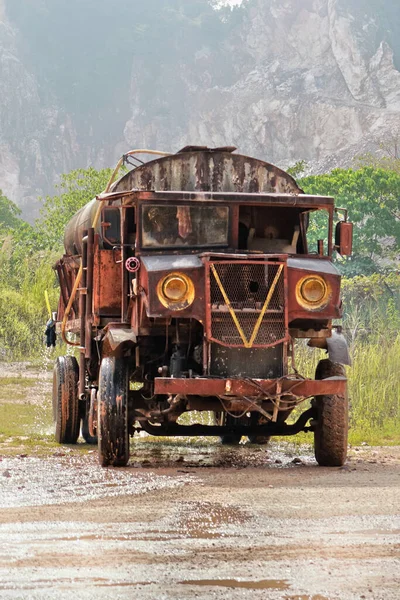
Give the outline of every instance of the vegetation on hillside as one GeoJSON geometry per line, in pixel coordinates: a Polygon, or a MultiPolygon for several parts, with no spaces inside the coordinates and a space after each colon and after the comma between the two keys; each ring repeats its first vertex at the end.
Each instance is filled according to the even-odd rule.
{"type": "Polygon", "coordinates": [[[58,301],[58,290],[54,271],[52,267],[63,251],[63,237],[65,226],[74,213],[104,189],[110,177],[112,169],[97,170],[91,168],[86,170],[76,170],[62,177],[58,187],[59,195],[45,199],[40,219],[32,226],[21,219],[19,208],[0,193],[0,358],[19,359],[37,356],[43,343],[43,334],[48,315],[43,292],[48,291],[52,307],[56,309],[58,301]]]}
{"type": "Polygon", "coordinates": [[[307,177],[300,180],[300,185],[306,193],[334,196],[337,207],[344,207],[348,209],[351,220],[354,224],[353,249],[353,256],[342,262],[342,272],[350,276],[373,273],[390,269],[399,252],[400,236],[400,172],[372,166],[364,166],[358,169],[336,169],[327,174],[307,177]]]}

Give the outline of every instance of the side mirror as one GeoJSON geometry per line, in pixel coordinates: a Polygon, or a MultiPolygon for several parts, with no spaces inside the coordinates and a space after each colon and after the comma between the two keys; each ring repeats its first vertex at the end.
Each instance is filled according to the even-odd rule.
{"type": "Polygon", "coordinates": [[[340,211],[345,213],[345,220],[337,223],[335,230],[335,248],[341,256],[350,256],[352,253],[353,225],[353,223],[347,221],[347,210],[343,209],[336,209],[336,212],[340,211]]]}

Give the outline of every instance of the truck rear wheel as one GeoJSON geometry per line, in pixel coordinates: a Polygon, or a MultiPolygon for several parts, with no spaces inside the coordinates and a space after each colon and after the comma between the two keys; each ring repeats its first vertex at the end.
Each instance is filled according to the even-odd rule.
{"type": "MultiPolygon", "coordinates": [[[[270,440],[270,436],[256,435],[249,435],[248,438],[250,443],[260,445],[264,445],[268,444],[270,440]]],[[[264,425],[268,422],[265,416],[258,413],[251,413],[251,425],[264,425]]]]}
{"type": "Polygon", "coordinates": [[[105,357],[101,363],[99,377],[98,404],[98,425],[97,430],[99,459],[102,466],[126,466],[129,459],[128,407],[128,400],[129,384],[127,363],[123,358],[105,357]]]}
{"type": "MultiPolygon", "coordinates": [[[[229,414],[225,412],[219,412],[215,413],[216,423],[222,426],[231,426],[233,427],[237,424],[242,424],[240,418],[236,418],[229,414]]],[[[229,433],[220,436],[221,443],[224,445],[239,445],[241,438],[241,434],[229,433]]]]}
{"type": "Polygon", "coordinates": [[[87,444],[94,445],[98,444],[98,440],[97,436],[92,436],[89,431],[89,428],[88,417],[86,414],[82,419],[81,433],[83,438],[87,444]]]}
{"type": "Polygon", "coordinates": [[[55,425],[55,438],[58,443],[65,444],[76,444],[79,435],[80,425],[80,419],[78,393],[79,366],[74,356],[62,356],[57,358],[55,364],[53,372],[53,390],[52,394],[53,414],[55,425]]]}
{"type": "MultiPolygon", "coordinates": [[[[316,427],[314,433],[314,444],[315,458],[320,466],[341,466],[345,463],[347,456],[348,424],[348,402],[347,395],[343,396],[337,395],[325,395],[315,397],[314,405],[316,407],[317,419],[316,427]]],[[[316,373],[316,379],[320,380],[335,376],[345,376],[344,366],[326,359],[320,361],[317,366],[316,373]]]]}

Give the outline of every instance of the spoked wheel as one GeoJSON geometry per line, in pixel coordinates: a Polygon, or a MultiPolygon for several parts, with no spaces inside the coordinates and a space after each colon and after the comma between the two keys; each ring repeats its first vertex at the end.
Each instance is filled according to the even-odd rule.
{"type": "Polygon", "coordinates": [[[129,382],[127,361],[122,358],[106,357],[101,362],[99,377],[98,404],[98,425],[97,430],[99,459],[102,466],[126,466],[129,459],[128,407],[128,400],[129,382]]]}
{"type": "Polygon", "coordinates": [[[53,374],[53,391],[52,395],[53,409],[53,414],[55,425],[55,438],[58,443],[67,444],[75,444],[79,436],[80,424],[79,404],[78,395],[78,384],[79,370],[77,360],[72,356],[63,356],[56,359],[53,374]]]}
{"type": "MultiPolygon", "coordinates": [[[[241,420],[234,417],[224,412],[218,412],[220,413],[215,413],[216,421],[218,425],[229,426],[235,426],[235,424],[241,424],[241,420]]],[[[221,443],[224,445],[239,445],[241,438],[241,434],[228,433],[220,436],[221,443]]]]}
{"type": "MultiPolygon", "coordinates": [[[[348,402],[347,395],[343,396],[337,395],[325,395],[323,396],[317,396],[314,401],[316,409],[316,419],[317,421],[314,433],[314,445],[315,457],[319,465],[324,466],[341,466],[345,463],[347,456],[348,426],[348,402]]],[[[320,361],[317,366],[316,373],[316,379],[320,380],[335,376],[345,376],[344,366],[326,359],[320,361]]]]}

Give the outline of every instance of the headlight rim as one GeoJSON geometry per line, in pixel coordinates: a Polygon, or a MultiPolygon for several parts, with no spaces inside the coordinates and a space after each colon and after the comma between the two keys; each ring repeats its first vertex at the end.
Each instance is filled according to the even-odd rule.
{"type": "Polygon", "coordinates": [[[317,311],[326,307],[330,300],[332,295],[331,288],[328,281],[319,274],[311,274],[304,276],[297,282],[296,289],[296,300],[300,306],[308,311],[317,311]],[[310,281],[319,282],[322,286],[323,292],[320,298],[314,301],[307,298],[304,292],[304,286],[310,281]]]}
{"type": "Polygon", "coordinates": [[[158,282],[156,290],[158,299],[164,307],[172,311],[177,311],[184,310],[189,307],[193,303],[195,296],[195,287],[191,278],[183,272],[170,272],[162,277],[158,282]],[[185,293],[180,298],[175,300],[168,297],[165,293],[164,289],[166,284],[175,278],[183,281],[186,287],[185,293]]]}
{"type": "Polygon", "coordinates": [[[163,296],[167,301],[172,302],[179,302],[183,300],[187,294],[189,290],[187,281],[180,276],[172,275],[168,275],[163,281],[161,287],[162,292],[163,296]],[[166,287],[174,281],[183,282],[185,288],[183,292],[180,296],[175,298],[171,295],[168,295],[166,287]]]}

